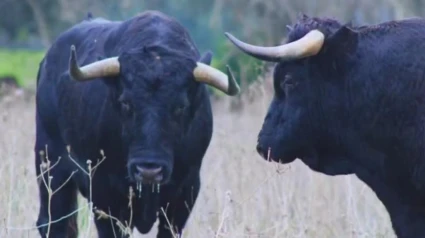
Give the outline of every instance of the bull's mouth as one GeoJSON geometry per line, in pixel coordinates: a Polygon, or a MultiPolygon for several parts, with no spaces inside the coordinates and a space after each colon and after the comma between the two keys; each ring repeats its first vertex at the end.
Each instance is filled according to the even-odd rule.
{"type": "Polygon", "coordinates": [[[142,183],[143,184],[161,184],[164,178],[164,173],[162,167],[152,168],[146,168],[139,166],[135,166],[136,171],[134,173],[135,180],[142,183]]]}
{"type": "Polygon", "coordinates": [[[133,167],[133,173],[134,179],[136,182],[136,191],[139,197],[141,197],[143,192],[143,190],[151,190],[152,193],[160,193],[161,184],[164,182],[164,171],[162,167],[150,168],[139,166],[138,167],[137,165],[133,167]],[[151,189],[148,188],[151,187],[151,189]]]}
{"type": "Polygon", "coordinates": [[[150,192],[155,193],[159,193],[162,185],[168,183],[169,179],[169,169],[166,163],[162,162],[159,160],[142,160],[131,160],[128,165],[130,180],[133,182],[136,195],[141,196],[142,193],[150,192]]]}
{"type": "Polygon", "coordinates": [[[283,156],[285,157],[280,156],[276,156],[277,153],[274,153],[272,147],[264,147],[260,144],[258,142],[256,149],[259,155],[264,159],[270,162],[275,162],[283,164],[294,162],[293,161],[297,158],[293,156],[283,156]],[[266,148],[268,149],[263,149],[266,148]]]}
{"type": "Polygon", "coordinates": [[[299,159],[311,169],[317,172],[332,176],[343,175],[348,175],[354,173],[353,169],[353,165],[350,160],[346,157],[342,155],[328,153],[325,151],[314,151],[314,152],[299,159]]]}
{"type": "Polygon", "coordinates": [[[140,198],[144,192],[158,193],[159,195],[161,188],[161,184],[159,183],[144,183],[140,181],[138,182],[136,182],[136,195],[140,198]]]}

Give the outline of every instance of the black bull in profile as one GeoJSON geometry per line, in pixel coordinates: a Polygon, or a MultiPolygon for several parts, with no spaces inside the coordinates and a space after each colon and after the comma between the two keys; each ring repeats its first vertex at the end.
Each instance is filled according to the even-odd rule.
{"type": "MultiPolygon", "coordinates": [[[[209,65],[212,55],[208,53],[201,57],[189,34],[178,22],[158,12],[149,11],[122,22],[89,18],[64,32],[56,39],[41,62],[37,79],[36,114],[36,141],[35,146],[37,175],[44,174],[44,178],[39,180],[40,208],[37,224],[41,235],[45,238],[47,231],[50,237],[77,237],[76,216],[70,216],[77,208],[77,191],[95,203],[94,207],[118,219],[122,224],[137,228],[142,233],[149,232],[159,211],[158,237],[171,237],[168,221],[177,233],[181,233],[197,197],[200,187],[200,169],[203,157],[209,145],[213,128],[212,112],[206,84],[216,88],[231,96],[239,93],[239,88],[228,67],[227,75],[209,65]],[[94,171],[91,180],[88,174],[88,159],[94,171]],[[129,208],[129,187],[134,191],[129,208]],[[46,185],[56,192],[50,198],[46,185]],[[43,173],[46,163],[50,163],[51,169],[43,173]],[[165,214],[160,212],[161,206],[165,214]]],[[[95,219],[99,237],[119,237],[121,232],[114,219],[95,219]]]]}
{"type": "Polygon", "coordinates": [[[266,159],[268,154],[276,162],[289,163],[298,158],[315,171],[330,175],[354,174],[369,186],[386,207],[392,222],[395,233],[400,237],[425,237],[425,58],[425,20],[418,18],[387,22],[372,26],[354,26],[325,18],[314,18],[303,15],[295,25],[289,27],[287,43],[273,47],[257,46],[243,42],[226,32],[227,37],[242,51],[258,59],[277,63],[274,69],[274,96],[258,137],[257,151],[266,159]]]}

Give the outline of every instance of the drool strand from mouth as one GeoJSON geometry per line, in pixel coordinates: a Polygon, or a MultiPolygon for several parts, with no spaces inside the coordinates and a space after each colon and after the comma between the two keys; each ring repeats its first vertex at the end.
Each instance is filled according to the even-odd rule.
{"type": "Polygon", "coordinates": [[[137,184],[137,189],[139,193],[139,199],[141,197],[142,191],[142,184],[143,183],[139,182],[137,184]]]}
{"type": "MultiPolygon", "coordinates": [[[[136,190],[137,190],[139,194],[139,198],[141,198],[142,190],[143,187],[142,182],[137,182],[136,185],[136,190]]],[[[155,193],[155,184],[156,186],[156,191],[159,195],[160,191],[160,187],[162,186],[158,183],[154,183],[150,184],[152,185],[152,193],[155,193]]]]}

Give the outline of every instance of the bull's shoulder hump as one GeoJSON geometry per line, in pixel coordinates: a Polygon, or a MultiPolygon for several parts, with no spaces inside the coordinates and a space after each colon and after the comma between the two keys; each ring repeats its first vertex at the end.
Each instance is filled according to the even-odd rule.
{"type": "Polygon", "coordinates": [[[394,32],[399,33],[402,31],[412,32],[418,31],[422,32],[425,28],[425,19],[417,17],[413,17],[409,18],[404,19],[387,21],[376,24],[364,25],[356,27],[359,32],[367,35],[370,34],[382,34],[394,32]]]}
{"type": "Polygon", "coordinates": [[[134,17],[132,18],[145,18],[151,20],[156,20],[171,21],[175,21],[175,19],[159,11],[155,10],[148,10],[143,12],[142,12],[138,14],[134,17]]]}
{"type": "Polygon", "coordinates": [[[68,40],[75,38],[85,38],[90,37],[94,34],[99,34],[99,32],[106,32],[110,31],[114,29],[122,23],[122,21],[113,21],[102,18],[95,18],[89,21],[85,20],[78,23],[66,29],[61,33],[59,35],[55,41],[68,40]]]}
{"type": "Polygon", "coordinates": [[[54,52],[66,50],[69,51],[71,45],[76,45],[80,49],[87,47],[87,42],[93,41],[97,39],[105,39],[109,36],[111,31],[121,24],[121,22],[117,22],[101,19],[90,21],[84,21],[74,25],[64,31],[55,39],[50,48],[48,52],[54,52]]]}
{"type": "Polygon", "coordinates": [[[128,26],[128,29],[144,29],[152,27],[157,27],[161,26],[160,29],[184,28],[183,27],[179,22],[178,20],[159,11],[152,10],[148,10],[138,14],[135,16],[125,21],[127,24],[124,25],[128,26]]]}

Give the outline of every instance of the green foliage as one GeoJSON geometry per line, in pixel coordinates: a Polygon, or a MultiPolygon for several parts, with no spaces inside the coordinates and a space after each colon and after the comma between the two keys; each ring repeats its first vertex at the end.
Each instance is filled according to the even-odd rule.
{"type": "Polygon", "coordinates": [[[44,55],[43,51],[17,50],[0,49],[0,75],[10,75],[16,77],[19,86],[26,87],[31,85],[35,85],[37,72],[38,70],[39,64],[42,59],[44,55]]]}
{"type": "MultiPolygon", "coordinates": [[[[225,30],[237,35],[245,35],[244,20],[246,12],[253,12],[242,7],[237,0],[230,0],[230,3],[186,0],[176,1],[159,0],[155,1],[144,1],[130,0],[118,2],[112,0],[98,1],[77,0],[79,7],[74,9],[71,5],[50,0],[46,0],[36,6],[31,7],[22,2],[16,1],[9,2],[10,8],[14,7],[15,16],[26,13],[28,17],[24,19],[11,18],[9,29],[4,23],[0,23],[0,28],[6,29],[3,33],[7,40],[5,46],[12,43],[24,48],[26,43],[30,48],[41,47],[40,43],[45,42],[44,47],[48,46],[48,41],[52,42],[58,35],[72,25],[77,23],[86,18],[87,12],[92,12],[94,17],[102,17],[113,20],[123,20],[147,10],[158,10],[177,19],[180,23],[188,29],[192,38],[202,54],[209,49],[214,53],[213,65],[219,69],[225,71],[228,64],[242,88],[256,79],[261,72],[261,62],[240,52],[224,35],[225,30]],[[43,15],[38,18],[32,13],[38,9],[43,9],[43,15]],[[19,20],[19,24],[15,23],[19,20]]],[[[0,75],[11,74],[17,77],[20,85],[26,85],[30,82],[34,82],[39,62],[42,56],[42,52],[21,51],[0,51],[0,75]]],[[[263,38],[265,34],[259,34],[255,29],[247,35],[263,38]]]]}
{"type": "Polygon", "coordinates": [[[214,57],[212,62],[212,66],[225,72],[226,70],[226,65],[229,65],[237,81],[241,86],[242,90],[248,85],[257,80],[257,77],[263,73],[264,62],[258,60],[254,58],[242,53],[224,37],[215,40],[215,46],[213,47],[214,57]]]}
{"type": "Polygon", "coordinates": [[[77,222],[79,230],[84,231],[86,231],[88,228],[90,222],[92,222],[89,219],[89,207],[86,199],[80,195],[78,197],[78,202],[79,208],[83,208],[80,212],[79,210],[77,222]]]}

